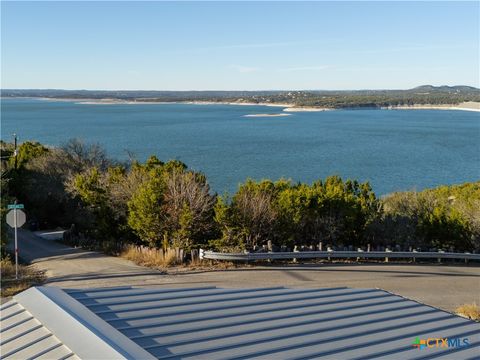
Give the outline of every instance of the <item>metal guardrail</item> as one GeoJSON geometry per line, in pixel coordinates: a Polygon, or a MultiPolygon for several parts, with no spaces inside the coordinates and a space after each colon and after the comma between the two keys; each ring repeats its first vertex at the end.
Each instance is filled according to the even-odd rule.
{"type": "Polygon", "coordinates": [[[397,258],[420,259],[420,258],[439,259],[480,260],[480,254],[444,252],[443,251],[435,252],[410,252],[376,251],[365,252],[363,251],[314,251],[292,252],[271,252],[249,253],[221,253],[201,250],[201,256],[205,259],[217,260],[238,261],[272,260],[291,259],[311,259],[356,258],[366,259],[371,258],[383,258],[387,260],[390,258],[397,258]]]}

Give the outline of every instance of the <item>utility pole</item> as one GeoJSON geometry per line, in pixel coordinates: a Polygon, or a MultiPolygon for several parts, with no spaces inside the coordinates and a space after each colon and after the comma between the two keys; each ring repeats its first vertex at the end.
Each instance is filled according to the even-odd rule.
{"type": "Polygon", "coordinates": [[[18,280],[18,237],[17,230],[18,226],[17,219],[17,200],[15,200],[14,205],[15,205],[14,212],[14,231],[15,251],[15,279],[18,280]]]}
{"type": "Polygon", "coordinates": [[[17,136],[15,133],[13,134],[14,138],[14,168],[16,171],[17,167],[17,136]]]}

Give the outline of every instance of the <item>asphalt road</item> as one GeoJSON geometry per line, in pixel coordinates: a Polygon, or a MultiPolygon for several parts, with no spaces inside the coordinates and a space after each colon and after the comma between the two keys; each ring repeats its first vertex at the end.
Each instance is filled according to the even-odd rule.
{"type": "Polygon", "coordinates": [[[480,305],[480,264],[458,265],[437,264],[429,265],[375,264],[332,264],[310,265],[268,266],[241,268],[226,270],[199,270],[191,271],[172,269],[166,274],[156,270],[138,266],[127,260],[84,250],[71,248],[50,240],[45,240],[26,230],[19,230],[19,246],[21,258],[33,264],[40,269],[45,271],[48,278],[46,285],[67,288],[89,288],[114,286],[177,287],[196,287],[202,285],[224,287],[254,287],[277,286],[300,287],[308,288],[346,286],[358,288],[380,288],[411,299],[446,310],[452,311],[461,304],[475,302],[480,305]]]}
{"type": "Polygon", "coordinates": [[[39,269],[46,272],[47,284],[62,287],[82,288],[116,286],[135,283],[140,285],[147,279],[162,277],[162,272],[137,265],[130,261],[121,258],[109,256],[100,253],[69,247],[52,240],[42,238],[27,230],[19,229],[19,255],[22,260],[33,264],[39,269]]]}

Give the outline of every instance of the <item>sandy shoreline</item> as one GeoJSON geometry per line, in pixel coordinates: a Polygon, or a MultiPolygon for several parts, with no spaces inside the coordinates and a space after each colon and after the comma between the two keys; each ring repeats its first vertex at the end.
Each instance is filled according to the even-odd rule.
{"type": "Polygon", "coordinates": [[[240,102],[225,102],[205,101],[179,101],[174,103],[183,104],[204,105],[226,105],[247,106],[263,106],[276,107],[280,107],[284,108],[292,106],[292,104],[288,104],[276,103],[275,104],[269,103],[262,103],[240,102]]]}
{"type": "Polygon", "coordinates": [[[428,104],[422,105],[418,104],[414,105],[401,105],[395,106],[383,107],[380,109],[395,110],[452,110],[469,111],[480,112],[480,102],[465,102],[460,104],[454,105],[450,104],[440,105],[434,105],[428,104]]]}
{"type": "MultiPolygon", "coordinates": [[[[125,100],[108,98],[104,99],[96,99],[60,98],[31,98],[44,101],[73,102],[77,104],[90,105],[133,105],[156,104],[181,104],[204,105],[224,105],[247,106],[257,106],[282,107],[284,112],[318,112],[338,110],[343,110],[330,108],[309,106],[295,106],[294,104],[278,103],[263,103],[241,102],[199,101],[147,101],[125,100]]],[[[401,105],[383,107],[378,108],[385,110],[452,110],[480,112],[480,102],[470,102],[472,101],[459,104],[439,104],[441,105],[429,104],[401,105]]]]}
{"type": "Polygon", "coordinates": [[[36,99],[44,101],[68,102],[74,102],[75,104],[90,105],[121,105],[128,104],[126,105],[148,104],[169,104],[175,102],[145,101],[124,100],[118,99],[89,99],[67,98],[36,98],[36,99]]]}
{"type": "MultiPolygon", "coordinates": [[[[330,111],[335,109],[326,108],[308,107],[301,106],[297,107],[292,104],[280,103],[263,103],[241,102],[228,102],[206,101],[137,101],[114,99],[86,99],[64,98],[38,98],[36,99],[48,101],[73,102],[77,104],[90,105],[121,105],[126,104],[131,105],[154,104],[179,104],[202,105],[222,105],[245,106],[259,106],[278,107],[283,108],[283,111],[288,112],[311,112],[330,111]]],[[[279,116],[287,116],[291,114],[276,114],[279,116]]],[[[269,115],[268,113],[263,115],[269,115]]]]}
{"type": "Polygon", "coordinates": [[[127,104],[131,105],[154,104],[180,104],[203,105],[225,105],[248,106],[261,106],[278,107],[287,108],[292,106],[292,104],[272,103],[263,103],[241,102],[231,102],[209,101],[142,101],[130,100],[112,99],[108,98],[104,99],[91,99],[87,98],[83,99],[73,98],[31,98],[46,101],[71,102],[75,102],[76,104],[97,105],[110,105],[127,104]]]}
{"type": "Polygon", "coordinates": [[[290,107],[283,109],[283,111],[288,112],[316,112],[329,111],[336,110],[334,109],[329,108],[313,107],[290,107]]]}

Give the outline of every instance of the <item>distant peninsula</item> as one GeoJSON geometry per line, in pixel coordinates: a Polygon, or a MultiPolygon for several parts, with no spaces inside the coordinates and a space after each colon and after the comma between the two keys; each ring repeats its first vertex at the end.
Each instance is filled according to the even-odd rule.
{"type": "Polygon", "coordinates": [[[283,107],[285,112],[306,111],[320,111],[340,109],[452,109],[480,111],[480,89],[469,86],[440,86],[424,85],[412,89],[404,90],[346,90],[342,91],[320,90],[296,91],[133,91],[65,90],[37,89],[1,89],[1,98],[29,97],[55,100],[76,101],[86,104],[119,104],[176,103],[211,104],[248,105],[263,105],[283,107]]]}

